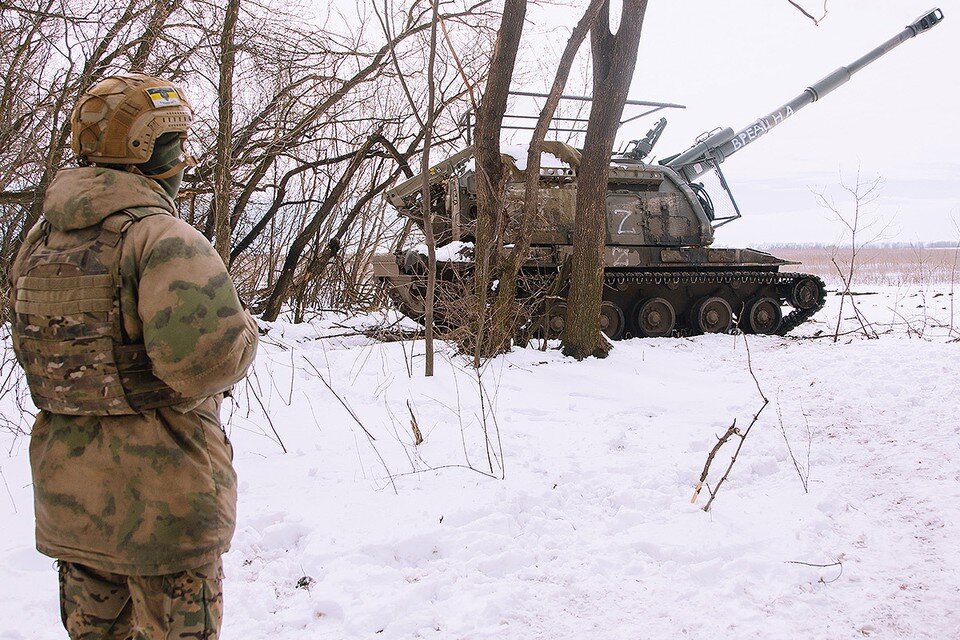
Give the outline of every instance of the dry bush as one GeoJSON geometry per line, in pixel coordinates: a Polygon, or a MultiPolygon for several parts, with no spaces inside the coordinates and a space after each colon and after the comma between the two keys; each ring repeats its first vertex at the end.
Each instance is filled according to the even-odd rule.
{"type": "Polygon", "coordinates": [[[28,434],[34,415],[28,408],[31,404],[28,400],[29,392],[23,371],[17,362],[10,339],[9,325],[4,324],[0,326],[0,348],[2,352],[0,356],[0,405],[3,409],[0,413],[0,431],[5,431],[16,436],[28,434]]]}

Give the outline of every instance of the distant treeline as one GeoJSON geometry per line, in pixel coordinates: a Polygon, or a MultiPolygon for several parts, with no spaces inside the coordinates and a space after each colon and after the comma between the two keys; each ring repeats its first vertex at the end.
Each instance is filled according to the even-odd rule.
{"type": "MultiPolygon", "coordinates": [[[[936,249],[940,248],[955,249],[960,245],[960,240],[941,240],[943,241],[921,242],[874,242],[867,245],[872,249],[912,249],[923,248],[936,249]]],[[[827,249],[836,247],[836,244],[826,243],[762,243],[757,246],[763,250],[774,250],[827,249]]]]}

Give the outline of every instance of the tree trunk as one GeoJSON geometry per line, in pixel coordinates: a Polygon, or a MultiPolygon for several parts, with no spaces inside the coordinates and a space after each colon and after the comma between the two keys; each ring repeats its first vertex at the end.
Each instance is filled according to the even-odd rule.
{"type": "Polygon", "coordinates": [[[475,232],[475,264],[474,281],[476,301],[476,323],[473,329],[474,341],[474,365],[478,367],[484,353],[487,313],[487,294],[490,284],[492,261],[499,244],[498,233],[500,226],[499,221],[503,206],[503,167],[500,155],[500,132],[526,13],[526,0],[506,0],[490,66],[485,90],[478,111],[474,135],[476,152],[477,198],[477,216],[475,232]]]}
{"type": "Polygon", "coordinates": [[[567,317],[562,340],[564,354],[580,359],[590,356],[604,357],[611,347],[600,331],[600,310],[602,299],[607,184],[610,157],[634,71],[647,0],[623,0],[622,15],[616,35],[609,30],[609,0],[603,6],[591,34],[593,66],[593,102],[584,141],[583,158],[579,172],[570,288],[567,305],[567,317]]]}
{"type": "Polygon", "coordinates": [[[492,349],[502,351],[509,348],[511,338],[515,334],[519,318],[516,306],[516,291],[519,271],[528,254],[533,226],[539,215],[539,177],[541,161],[541,149],[576,56],[587,34],[593,27],[605,0],[591,0],[584,14],[572,32],[561,56],[553,83],[534,129],[528,150],[525,177],[524,205],[521,215],[521,226],[519,237],[515,239],[514,247],[506,258],[493,306],[490,341],[492,349]]]}
{"type": "Polygon", "coordinates": [[[218,87],[218,127],[215,152],[213,190],[213,215],[215,242],[215,248],[225,263],[229,266],[232,233],[230,200],[232,193],[233,102],[233,80],[235,65],[235,37],[239,11],[240,0],[228,0],[225,10],[223,29],[220,40],[220,71],[218,87]]]}
{"type": "Polygon", "coordinates": [[[434,307],[436,288],[436,241],[434,236],[433,225],[430,173],[429,169],[436,91],[434,84],[434,71],[436,56],[438,12],[439,0],[432,0],[432,21],[430,33],[430,47],[427,73],[428,95],[427,118],[424,124],[424,143],[421,167],[421,201],[426,243],[428,252],[427,279],[427,288],[424,307],[425,365],[424,376],[429,377],[433,376],[434,370],[434,307]]]}

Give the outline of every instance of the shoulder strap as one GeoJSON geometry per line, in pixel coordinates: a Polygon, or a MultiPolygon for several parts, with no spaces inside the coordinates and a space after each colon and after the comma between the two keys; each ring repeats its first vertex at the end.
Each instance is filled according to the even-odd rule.
{"type": "Polygon", "coordinates": [[[161,207],[153,206],[142,206],[125,209],[125,211],[135,222],[151,216],[160,215],[171,215],[170,211],[161,207]]]}
{"type": "Polygon", "coordinates": [[[108,233],[117,235],[119,239],[129,228],[133,224],[151,216],[160,215],[170,215],[170,213],[164,209],[159,207],[135,207],[120,211],[109,216],[101,223],[101,228],[108,233]]]}
{"type": "Polygon", "coordinates": [[[129,340],[119,312],[120,308],[120,293],[123,281],[121,270],[121,240],[132,225],[144,219],[157,215],[170,215],[169,211],[159,207],[144,206],[125,209],[108,216],[101,224],[100,241],[109,247],[103,257],[105,261],[112,263],[110,271],[114,279],[116,290],[115,304],[117,311],[115,318],[114,334],[117,344],[126,344],[129,340]]]}

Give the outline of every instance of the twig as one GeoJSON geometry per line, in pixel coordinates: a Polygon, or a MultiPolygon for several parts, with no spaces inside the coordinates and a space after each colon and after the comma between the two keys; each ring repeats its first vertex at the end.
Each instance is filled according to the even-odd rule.
{"type": "Polygon", "coordinates": [[[281,447],[284,454],[288,453],[286,448],[274,425],[269,413],[257,392],[249,382],[249,378],[246,378],[248,391],[252,390],[252,395],[257,401],[276,439],[276,441],[281,447]]]}
{"type": "MultiPolygon", "coordinates": [[[[390,418],[391,426],[393,430],[395,438],[400,445],[410,464],[412,470],[416,470],[418,468],[413,456],[411,456],[407,446],[400,434],[400,430],[398,428],[399,421],[396,416],[390,408],[389,403],[386,397],[384,397],[384,408],[387,414],[390,418]]],[[[416,453],[419,459],[419,455],[414,446],[414,452],[416,453]]]]}
{"type": "Polygon", "coordinates": [[[843,563],[840,561],[825,564],[811,563],[800,561],[784,561],[784,563],[801,565],[818,568],[827,568],[839,566],[840,570],[837,576],[831,580],[825,581],[822,577],[818,580],[824,584],[829,584],[838,580],[843,574],[843,563]]]}
{"type": "Polygon", "coordinates": [[[501,479],[505,477],[505,469],[503,457],[503,446],[496,414],[496,397],[491,398],[484,385],[482,375],[485,368],[473,368],[477,383],[480,403],[480,418],[488,464],[491,475],[494,470],[495,461],[501,470],[501,479]],[[491,441],[488,424],[488,414],[492,420],[495,430],[496,444],[496,450],[493,450],[493,442],[491,441]]]}
{"type": "Polygon", "coordinates": [[[806,486],[808,486],[810,477],[811,467],[811,453],[813,436],[808,417],[804,410],[802,403],[800,403],[800,410],[804,420],[807,437],[806,462],[806,486]]]}
{"type": "Polygon", "coordinates": [[[802,14],[813,22],[815,26],[819,26],[820,22],[827,16],[827,4],[826,0],[824,2],[823,9],[823,13],[820,18],[816,18],[794,0],[787,0],[787,2],[795,8],[802,14]]]}
{"type": "Polygon", "coordinates": [[[406,405],[410,415],[411,423],[411,427],[414,437],[414,445],[417,446],[423,443],[424,440],[415,414],[413,408],[409,399],[406,399],[406,405]]]}
{"type": "Polygon", "coordinates": [[[17,514],[18,510],[13,496],[10,490],[7,482],[3,473],[2,468],[0,468],[0,479],[2,479],[6,490],[11,501],[15,514],[17,514]]]}
{"type": "MultiPolygon", "coordinates": [[[[809,455],[810,451],[809,444],[809,438],[808,436],[807,465],[806,473],[805,473],[795,455],[789,440],[783,420],[782,410],[779,400],[779,389],[777,395],[777,413],[780,429],[787,447],[788,453],[798,474],[805,493],[809,493],[808,485],[809,471],[809,455]]],[[[807,429],[809,437],[809,423],[807,429]]]]}
{"type": "MultiPolygon", "coordinates": [[[[948,336],[952,337],[955,332],[954,318],[955,316],[955,287],[958,263],[958,258],[960,258],[960,235],[958,236],[958,240],[954,247],[954,252],[950,275],[950,287],[949,291],[950,301],[950,323],[948,332],[948,336]]],[[[960,225],[955,217],[952,216],[952,221],[956,230],[960,234],[960,225]]],[[[957,340],[951,340],[948,342],[954,342],[957,340]]]]}
{"type": "Polygon", "coordinates": [[[330,391],[351,417],[365,433],[370,440],[374,441],[377,439],[367,429],[357,416],[353,410],[340,394],[336,392],[312,362],[304,356],[304,360],[314,371],[326,388],[330,391]]]}
{"type": "Polygon", "coordinates": [[[374,443],[376,439],[368,430],[345,400],[332,387],[313,363],[304,355],[304,361],[311,367],[327,389],[331,392],[361,429],[367,437],[371,447],[374,451],[384,468],[390,481],[395,494],[399,493],[388,466],[385,460],[374,443]]]}
{"type": "Polygon", "coordinates": [[[463,67],[462,63],[450,38],[445,22],[442,17],[439,21],[439,25],[442,31],[446,45],[451,54],[463,82],[467,89],[471,104],[474,114],[478,109],[478,103],[474,94],[474,89],[463,67]]]}
{"type": "Polygon", "coordinates": [[[408,378],[413,378],[413,373],[412,368],[413,352],[417,335],[414,335],[411,342],[411,351],[408,358],[406,344],[407,346],[407,340],[401,340],[400,342],[403,353],[405,367],[407,372],[408,378]]]}
{"type": "Polygon", "coordinates": [[[903,322],[906,327],[908,336],[915,334],[918,339],[923,339],[923,332],[915,328],[911,322],[902,314],[894,308],[895,309],[891,309],[893,312],[895,317],[899,317],[903,322]]]}
{"type": "Polygon", "coordinates": [[[353,330],[347,332],[335,334],[319,335],[314,338],[310,338],[313,340],[323,340],[335,338],[346,337],[351,337],[360,336],[371,337],[366,330],[360,331],[353,330]]]}
{"type": "MultiPolygon", "coordinates": [[[[792,336],[793,339],[800,340],[829,339],[833,340],[835,336],[840,337],[861,333],[863,329],[854,329],[848,331],[837,333],[839,334],[831,334],[827,333],[809,336],[792,336]]],[[[883,324],[879,324],[880,327],[884,326],[883,324]]]]}
{"type": "Polygon", "coordinates": [[[453,371],[453,379],[455,387],[456,399],[457,407],[456,414],[458,421],[460,430],[462,447],[467,466],[473,466],[470,460],[467,446],[462,414],[460,392],[458,379],[455,368],[453,371]]]}
{"type": "Polygon", "coordinates": [[[850,303],[854,311],[855,317],[859,322],[865,337],[869,339],[875,339],[878,337],[875,331],[872,336],[866,327],[870,324],[863,315],[858,308],[852,292],[850,290],[851,284],[848,280],[847,276],[843,273],[835,258],[830,258],[835,267],[844,285],[844,290],[841,294],[841,309],[838,315],[836,330],[834,336],[834,342],[836,342],[840,334],[839,329],[842,316],[842,311],[843,301],[846,297],[850,297],[850,303]]]}
{"type": "Polygon", "coordinates": [[[735,431],[732,435],[737,435],[739,438],[739,442],[723,475],[713,489],[706,483],[705,478],[701,481],[707,488],[710,497],[702,510],[709,511],[721,486],[725,483],[736,461],[748,435],[754,426],[758,421],[761,414],[769,403],[769,399],[765,396],[753,368],[749,344],[744,333],[743,335],[747,356],[747,364],[749,372],[763,401],[762,405],[754,415],[748,427],[741,433],[735,431]]]}
{"type": "MultiPolygon", "coordinates": [[[[487,404],[490,408],[490,415],[493,422],[497,444],[497,452],[494,453],[494,459],[496,459],[501,470],[501,479],[505,479],[505,464],[502,440],[499,427],[499,424],[496,413],[496,396],[491,398],[483,383],[482,377],[478,371],[478,384],[480,388],[481,396],[486,396],[487,404]]],[[[485,438],[487,433],[486,422],[486,415],[484,415],[484,428],[485,438]]]]}
{"type": "Polygon", "coordinates": [[[735,419],[723,436],[719,437],[717,442],[709,453],[698,483],[697,484],[690,502],[695,503],[704,485],[711,466],[716,454],[719,450],[729,439],[732,435],[740,435],[739,431],[736,427],[736,419],[735,419]]]}
{"type": "Polygon", "coordinates": [[[294,351],[292,348],[290,351],[290,380],[288,396],[286,403],[288,407],[292,405],[292,399],[295,380],[295,376],[296,368],[294,358],[294,351]]]}
{"type": "Polygon", "coordinates": [[[463,469],[471,471],[492,479],[502,479],[495,475],[482,470],[475,467],[461,464],[448,464],[434,467],[430,467],[423,469],[391,475],[391,479],[396,478],[413,475],[417,475],[429,472],[447,469],[463,469]]]}

